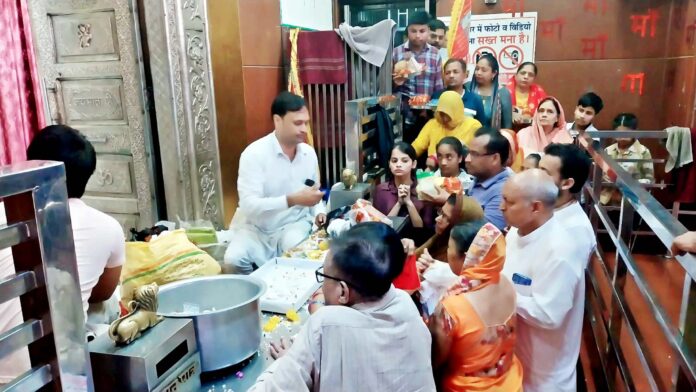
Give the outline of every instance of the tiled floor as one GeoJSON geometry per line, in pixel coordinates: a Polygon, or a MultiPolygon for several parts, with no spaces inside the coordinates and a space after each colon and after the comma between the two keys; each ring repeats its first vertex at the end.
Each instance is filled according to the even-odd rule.
{"type": "MultiPolygon", "coordinates": [[[[652,359],[658,390],[669,390],[674,363],[672,352],[662,330],[656,320],[656,316],[643,298],[633,277],[629,272],[626,281],[624,292],[628,308],[634,319],[643,342],[647,357],[652,359]]],[[[652,255],[634,255],[639,273],[658,304],[662,307],[673,325],[678,325],[678,321],[684,280],[684,271],[676,260],[652,255]]],[[[651,389],[642,367],[630,334],[624,322],[621,333],[621,345],[635,386],[635,390],[640,391],[651,389]]],[[[608,304],[609,297],[608,282],[602,278],[596,276],[599,270],[595,264],[593,270],[601,288],[603,298],[608,304]]],[[[587,390],[601,390],[605,389],[598,380],[589,380],[587,390]]],[[[610,274],[613,272],[615,258],[613,254],[607,254],[606,259],[610,274]]],[[[587,359],[587,350],[591,347],[583,347],[583,360],[587,359]]]]}

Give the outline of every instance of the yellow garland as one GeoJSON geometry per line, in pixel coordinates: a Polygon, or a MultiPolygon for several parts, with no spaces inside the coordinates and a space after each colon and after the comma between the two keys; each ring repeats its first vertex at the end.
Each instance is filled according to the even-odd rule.
{"type": "MultiPolygon", "coordinates": [[[[289,91],[304,98],[303,90],[299,75],[298,64],[297,45],[300,29],[296,28],[289,31],[289,35],[291,44],[290,63],[290,70],[288,80],[288,91],[289,91]]],[[[310,123],[307,127],[307,143],[314,148],[313,141],[313,136],[310,123]]]]}

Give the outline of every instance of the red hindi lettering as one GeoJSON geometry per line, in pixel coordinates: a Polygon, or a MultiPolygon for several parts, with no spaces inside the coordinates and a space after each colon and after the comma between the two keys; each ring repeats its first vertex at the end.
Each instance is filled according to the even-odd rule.
{"type": "Polygon", "coordinates": [[[657,21],[659,17],[659,11],[650,8],[646,14],[634,15],[630,15],[631,23],[631,32],[640,34],[641,38],[645,38],[647,33],[648,27],[649,25],[650,29],[650,38],[655,37],[657,25],[657,21]]]}
{"type": "Polygon", "coordinates": [[[601,9],[601,13],[603,16],[606,12],[607,10],[607,0],[590,0],[585,0],[584,5],[584,10],[588,12],[592,12],[596,15],[601,9]],[[600,5],[600,1],[601,1],[601,8],[600,5]]]}
{"type": "Polygon", "coordinates": [[[608,35],[603,33],[595,37],[582,38],[581,41],[583,45],[582,53],[587,56],[591,56],[592,59],[605,58],[605,45],[608,39],[608,35]],[[597,53],[599,50],[599,56],[597,53]]]}
{"type": "Polygon", "coordinates": [[[686,42],[691,44],[693,47],[696,42],[696,21],[690,25],[686,28],[686,42]]]}
{"type": "Polygon", "coordinates": [[[633,93],[637,92],[636,91],[636,82],[638,82],[638,94],[642,96],[644,91],[644,87],[645,73],[637,73],[633,74],[628,74],[624,75],[621,86],[622,91],[633,93]],[[630,86],[628,85],[630,81],[630,86]]]}
{"type": "Polygon", "coordinates": [[[563,27],[565,23],[565,18],[560,17],[552,20],[539,21],[539,25],[541,29],[541,35],[547,37],[552,36],[556,31],[560,41],[562,38],[562,33],[563,27]]]}

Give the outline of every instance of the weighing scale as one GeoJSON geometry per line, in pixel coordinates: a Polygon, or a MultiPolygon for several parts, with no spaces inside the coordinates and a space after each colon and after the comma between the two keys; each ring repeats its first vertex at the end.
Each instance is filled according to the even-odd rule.
{"type": "Polygon", "coordinates": [[[193,320],[185,318],[165,318],[159,324],[144,332],[142,336],[129,345],[117,346],[105,333],[88,344],[93,372],[93,377],[96,391],[131,391],[178,392],[199,391],[201,384],[200,377],[201,371],[200,358],[196,341],[193,320]]]}

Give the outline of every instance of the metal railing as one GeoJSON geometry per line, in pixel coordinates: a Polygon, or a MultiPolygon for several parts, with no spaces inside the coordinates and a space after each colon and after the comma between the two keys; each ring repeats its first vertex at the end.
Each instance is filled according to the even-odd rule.
{"type": "MultiPolygon", "coordinates": [[[[585,200],[595,232],[604,229],[616,250],[614,260],[599,242],[596,256],[586,271],[587,287],[586,295],[585,338],[592,378],[609,390],[693,390],[696,386],[696,278],[696,256],[689,254],[675,258],[684,275],[679,315],[675,321],[655,292],[656,287],[641,269],[629,245],[634,234],[636,217],[654,233],[665,248],[669,249],[675,237],[686,232],[686,228],[645,189],[645,184],[640,183],[600,147],[601,143],[593,142],[591,138],[666,138],[666,132],[633,131],[623,132],[588,132],[578,142],[593,157],[594,165],[591,180],[585,188],[585,200]],[[614,224],[609,208],[600,202],[601,191],[607,178],[621,195],[621,202],[618,211],[618,225],[614,224]],[[657,340],[666,342],[669,352],[658,352],[657,340]],[[648,331],[648,323],[656,323],[660,337],[648,331]],[[671,373],[665,376],[664,360],[672,361],[671,373]],[[639,318],[639,305],[646,308],[650,317],[639,318]],[[638,295],[629,299],[628,290],[638,295]]],[[[669,264],[675,261],[662,261],[669,264]]]]}
{"type": "MultiPolygon", "coordinates": [[[[346,125],[345,130],[345,149],[346,167],[353,170],[357,174],[360,181],[365,182],[371,178],[377,178],[386,173],[387,167],[381,167],[378,161],[379,157],[377,152],[379,139],[376,121],[376,113],[379,100],[377,97],[349,100],[345,104],[346,125]],[[373,170],[369,174],[368,170],[373,170]]],[[[400,97],[394,97],[389,100],[385,100],[380,104],[387,112],[392,122],[394,139],[400,139],[402,134],[400,106],[400,97]]]]}
{"type": "Polygon", "coordinates": [[[345,134],[347,123],[345,108],[347,102],[352,100],[383,95],[390,95],[392,90],[392,46],[388,49],[383,63],[381,67],[374,66],[364,60],[345,43],[345,61],[348,74],[347,82],[343,84],[308,84],[303,86],[308,103],[314,137],[314,144],[318,154],[321,179],[322,184],[329,187],[340,180],[340,174],[346,163],[346,155],[345,134]]]}
{"type": "Polygon", "coordinates": [[[12,247],[15,274],[0,278],[0,303],[19,298],[24,322],[8,331],[0,332],[0,358],[28,346],[32,368],[1,388],[2,391],[64,390],[77,391],[94,391],[89,355],[85,339],[86,335],[65,181],[65,171],[62,163],[32,161],[9,166],[0,167],[0,199],[4,204],[8,225],[0,225],[0,249],[12,247]]]}

